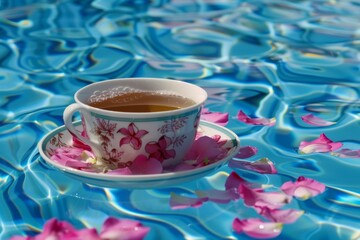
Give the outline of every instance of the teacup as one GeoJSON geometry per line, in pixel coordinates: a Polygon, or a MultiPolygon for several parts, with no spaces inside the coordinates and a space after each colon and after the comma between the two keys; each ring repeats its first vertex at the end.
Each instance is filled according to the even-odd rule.
{"type": "Polygon", "coordinates": [[[176,80],[152,78],[129,78],[125,79],[115,79],[94,83],[82,88],[75,93],[75,103],[68,106],[64,112],[64,122],[69,132],[91,148],[100,163],[104,164],[113,169],[129,166],[138,157],[154,158],[160,161],[164,167],[174,166],[181,162],[186,153],[193,143],[197,130],[200,118],[201,108],[207,97],[206,91],[200,87],[186,82],[176,80]],[[72,119],[75,112],[80,112],[83,126],[85,132],[81,133],[76,130],[73,124],[72,119]]]}

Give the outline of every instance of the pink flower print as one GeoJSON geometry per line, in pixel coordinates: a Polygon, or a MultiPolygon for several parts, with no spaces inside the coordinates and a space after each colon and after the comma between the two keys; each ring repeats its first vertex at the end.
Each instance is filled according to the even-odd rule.
{"type": "Polygon", "coordinates": [[[113,169],[114,168],[123,168],[127,166],[125,163],[125,165],[121,162],[120,161],[124,152],[122,151],[120,151],[114,148],[111,149],[109,146],[103,143],[102,145],[103,149],[104,152],[106,156],[105,155],[102,159],[108,166],[109,167],[113,169]]]}
{"type": "Polygon", "coordinates": [[[114,132],[116,127],[116,123],[112,123],[108,120],[107,120],[96,118],[95,130],[98,135],[103,135],[108,136],[112,138],[114,138],[114,132]]]}
{"type": "Polygon", "coordinates": [[[106,149],[107,148],[110,141],[110,138],[114,138],[114,132],[116,128],[117,123],[112,123],[108,120],[107,120],[96,118],[96,122],[94,124],[95,126],[94,131],[99,137],[102,143],[101,144],[104,149],[106,149]]]}
{"type": "Polygon", "coordinates": [[[55,146],[56,147],[62,147],[67,145],[62,141],[63,135],[63,133],[59,133],[58,135],[53,137],[50,141],[50,144],[55,146]]]}
{"type": "Polygon", "coordinates": [[[145,149],[146,152],[149,153],[149,158],[154,158],[162,162],[163,160],[175,157],[176,153],[174,149],[169,149],[171,150],[166,149],[171,145],[171,139],[168,137],[164,135],[159,138],[158,142],[153,141],[146,144],[145,149]]]}
{"type": "Polygon", "coordinates": [[[118,132],[119,134],[119,132],[126,136],[121,139],[119,144],[121,146],[125,144],[129,144],[136,150],[140,149],[142,145],[142,141],[141,139],[144,135],[148,134],[148,131],[144,130],[139,130],[134,123],[130,123],[128,126],[128,128],[121,128],[118,132]]]}

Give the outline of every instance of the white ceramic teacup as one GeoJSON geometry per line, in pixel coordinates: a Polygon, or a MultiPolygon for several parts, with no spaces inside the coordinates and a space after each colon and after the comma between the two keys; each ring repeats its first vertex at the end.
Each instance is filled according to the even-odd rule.
{"type": "Polygon", "coordinates": [[[207,94],[205,90],[195,85],[180,81],[167,79],[149,78],[129,78],[125,79],[116,79],[99,82],[91,84],[77,91],[74,97],[76,103],[70,105],[65,109],[63,117],[65,125],[70,132],[84,143],[90,146],[97,157],[102,163],[107,164],[113,169],[128,166],[139,156],[158,159],[165,167],[170,166],[174,166],[180,162],[192,144],[194,140],[199,122],[201,108],[207,97],[207,94]],[[105,95],[115,89],[137,89],[141,91],[147,91],[154,92],[163,91],[182,96],[195,102],[190,106],[174,110],[155,112],[123,112],[106,110],[99,108],[93,107],[89,105],[90,98],[95,95],[105,95]],[[83,126],[86,132],[82,134],[76,130],[73,124],[72,119],[75,112],[80,112],[83,126]]]}

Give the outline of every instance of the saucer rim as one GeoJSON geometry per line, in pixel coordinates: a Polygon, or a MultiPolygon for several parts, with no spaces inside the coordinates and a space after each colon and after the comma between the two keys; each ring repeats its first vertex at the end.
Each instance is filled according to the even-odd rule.
{"type": "MultiPolygon", "coordinates": [[[[240,140],[238,136],[231,130],[227,128],[211,122],[200,120],[199,127],[204,126],[214,129],[221,132],[229,137],[232,142],[233,146],[232,148],[225,157],[211,164],[198,168],[180,171],[154,174],[125,175],[118,174],[100,173],[88,172],[65,166],[50,159],[45,152],[46,146],[50,139],[60,132],[68,131],[64,125],[58,127],[52,130],[46,134],[42,137],[38,144],[38,150],[42,159],[50,166],[66,173],[76,175],[76,177],[83,177],[95,180],[107,181],[112,182],[116,181],[137,182],[143,180],[149,181],[153,181],[168,180],[176,178],[187,177],[198,173],[202,173],[213,169],[226,163],[230,159],[236,155],[240,148],[240,140]]],[[[73,123],[75,127],[81,125],[81,120],[73,123]]]]}

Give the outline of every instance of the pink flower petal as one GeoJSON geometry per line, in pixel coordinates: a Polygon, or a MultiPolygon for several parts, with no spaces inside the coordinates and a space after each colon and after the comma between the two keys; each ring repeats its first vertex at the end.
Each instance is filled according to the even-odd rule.
{"type": "Polygon", "coordinates": [[[63,165],[65,166],[81,170],[84,169],[91,168],[92,166],[92,164],[88,163],[86,163],[78,161],[70,161],[72,160],[68,161],[63,165]]]}
{"type": "Polygon", "coordinates": [[[257,154],[258,150],[256,147],[252,146],[244,146],[246,147],[241,147],[238,153],[234,158],[242,158],[240,159],[248,158],[256,154],[257,154]]]}
{"type": "Polygon", "coordinates": [[[159,160],[152,158],[147,158],[147,157],[143,155],[138,155],[140,156],[137,156],[130,167],[132,173],[135,174],[155,174],[162,173],[163,169],[161,162],[159,160]]]}
{"type": "MultiPolygon", "coordinates": [[[[73,145],[72,143],[73,147],[74,147],[86,150],[91,151],[91,147],[87,145],[78,139],[75,135],[71,134],[72,135],[73,145]]],[[[82,136],[86,138],[88,138],[87,132],[84,129],[81,133],[82,136]]]]}
{"type": "Polygon", "coordinates": [[[301,117],[301,119],[305,122],[311,125],[318,126],[329,126],[335,124],[335,122],[333,122],[327,121],[315,116],[312,114],[308,114],[301,117]]]}
{"type": "Polygon", "coordinates": [[[225,203],[229,203],[231,201],[239,199],[240,197],[237,191],[237,189],[233,188],[234,189],[224,190],[210,190],[204,191],[206,190],[199,191],[201,190],[195,191],[195,192],[197,196],[201,199],[206,199],[213,202],[225,204],[225,203]]]}
{"type": "Polygon", "coordinates": [[[302,176],[301,176],[294,182],[286,182],[281,186],[281,190],[285,193],[291,196],[293,196],[299,199],[305,200],[311,197],[313,197],[325,191],[325,185],[319,182],[309,178],[306,178],[302,176]]]}
{"type": "Polygon", "coordinates": [[[67,240],[80,240],[84,239],[89,240],[109,240],[113,239],[130,240],[140,240],[144,238],[148,232],[150,228],[144,226],[139,222],[131,220],[123,219],[122,220],[109,217],[104,223],[100,236],[97,232],[95,228],[87,229],[76,230],[70,223],[63,221],[59,221],[55,219],[51,219],[45,223],[44,227],[43,232],[33,237],[26,237],[14,236],[11,240],[67,240]]]}
{"type": "Polygon", "coordinates": [[[73,147],[66,146],[62,147],[55,149],[55,153],[58,154],[66,156],[70,158],[76,159],[77,158],[81,159],[81,155],[84,150],[84,149],[73,147]]]}
{"type": "Polygon", "coordinates": [[[259,191],[256,189],[252,189],[249,187],[243,184],[241,184],[239,188],[240,195],[244,198],[244,203],[248,206],[265,206],[271,209],[275,209],[280,208],[286,204],[290,203],[292,199],[290,195],[289,197],[288,195],[281,192],[267,192],[259,191]]]}
{"type": "Polygon", "coordinates": [[[223,148],[221,148],[221,144],[216,140],[212,138],[207,136],[203,136],[194,141],[193,145],[191,147],[187,153],[184,158],[186,160],[196,160],[196,164],[202,164],[205,160],[209,163],[214,162],[221,159],[225,156],[226,156],[227,150],[223,148]]]}
{"type": "Polygon", "coordinates": [[[76,230],[70,223],[63,221],[57,221],[59,220],[53,218],[46,222],[44,226],[43,232],[36,236],[38,240],[43,239],[51,239],[51,238],[55,239],[59,239],[71,236],[76,236],[76,230]]]}
{"type": "Polygon", "coordinates": [[[139,240],[144,238],[150,229],[147,227],[143,226],[140,222],[126,219],[118,219],[110,217],[104,222],[100,235],[101,239],[110,239],[133,240],[139,240]]]}
{"type": "Polygon", "coordinates": [[[344,145],[340,142],[334,142],[328,138],[327,137],[325,134],[321,134],[318,138],[314,140],[309,142],[305,141],[301,141],[300,144],[299,149],[301,153],[307,153],[305,154],[316,152],[329,152],[334,151],[342,147],[344,145]]]}
{"type": "Polygon", "coordinates": [[[88,229],[76,230],[70,223],[63,221],[59,221],[56,219],[51,219],[45,223],[43,231],[39,234],[33,237],[14,237],[10,239],[13,240],[22,240],[20,239],[29,240],[46,240],[53,239],[51,240],[72,239],[101,240],[97,233],[96,229],[88,229]]]}
{"type": "Polygon", "coordinates": [[[245,184],[248,183],[235,172],[231,172],[227,179],[225,183],[225,189],[228,190],[233,188],[238,189],[241,184],[245,184]]]}
{"type": "Polygon", "coordinates": [[[207,200],[206,198],[193,198],[180,195],[179,195],[175,193],[171,193],[170,198],[170,207],[173,209],[182,209],[192,207],[196,208],[201,206],[203,203],[203,202],[207,200]]]}
{"type": "Polygon", "coordinates": [[[237,116],[238,120],[247,124],[258,125],[270,126],[274,126],[276,123],[276,119],[274,118],[269,119],[267,118],[251,118],[247,115],[241,110],[240,109],[237,116]]]}
{"type": "Polygon", "coordinates": [[[331,151],[334,151],[342,147],[344,145],[340,142],[334,142],[329,144],[331,147],[331,151]]]}
{"type": "Polygon", "coordinates": [[[312,143],[327,144],[329,144],[333,142],[333,141],[328,138],[325,134],[320,134],[319,138],[316,139],[312,141],[312,143]]]}
{"type": "Polygon", "coordinates": [[[207,108],[203,108],[201,112],[201,119],[204,120],[215,123],[222,126],[226,126],[228,123],[229,114],[227,113],[214,112],[210,112],[207,108]]]}
{"type": "Polygon", "coordinates": [[[346,149],[341,149],[340,151],[336,152],[332,152],[331,154],[335,156],[337,156],[343,158],[360,158],[360,149],[356,150],[346,149]]]}
{"type": "Polygon", "coordinates": [[[272,238],[276,237],[281,234],[282,228],[282,223],[270,222],[263,222],[262,220],[255,218],[241,220],[237,218],[233,221],[233,228],[235,232],[240,233],[244,232],[247,235],[253,238],[265,239],[266,238],[272,238]]]}
{"type": "Polygon", "coordinates": [[[302,141],[299,148],[300,152],[300,153],[309,154],[309,153],[320,152],[318,153],[330,152],[331,150],[331,146],[326,144],[310,144],[305,146],[301,146],[303,142],[302,141]]]}
{"type": "Polygon", "coordinates": [[[233,159],[229,161],[229,167],[234,168],[238,168],[252,171],[263,174],[275,174],[278,172],[277,171],[272,161],[267,158],[260,158],[262,159],[252,162],[235,160],[233,159]]]}
{"type": "Polygon", "coordinates": [[[239,176],[236,172],[232,172],[228,177],[225,183],[225,189],[228,190],[233,188],[238,189],[239,189],[240,185],[242,184],[248,187],[253,189],[255,191],[262,191],[261,184],[256,183],[248,182],[239,176]]]}
{"type": "Polygon", "coordinates": [[[95,155],[92,153],[86,150],[74,147],[61,147],[56,149],[55,149],[53,154],[51,157],[51,159],[65,166],[67,166],[78,169],[88,168],[92,168],[92,164],[86,162],[84,158],[84,156],[95,159],[95,155]]]}
{"type": "Polygon", "coordinates": [[[217,142],[219,147],[223,147],[228,141],[229,140],[223,139],[222,140],[221,135],[216,134],[211,137],[217,142]]]}
{"type": "Polygon", "coordinates": [[[300,210],[288,209],[284,210],[278,209],[271,209],[265,206],[266,207],[255,207],[256,211],[261,215],[267,219],[274,222],[279,222],[289,224],[294,222],[305,212],[300,210]]]}

